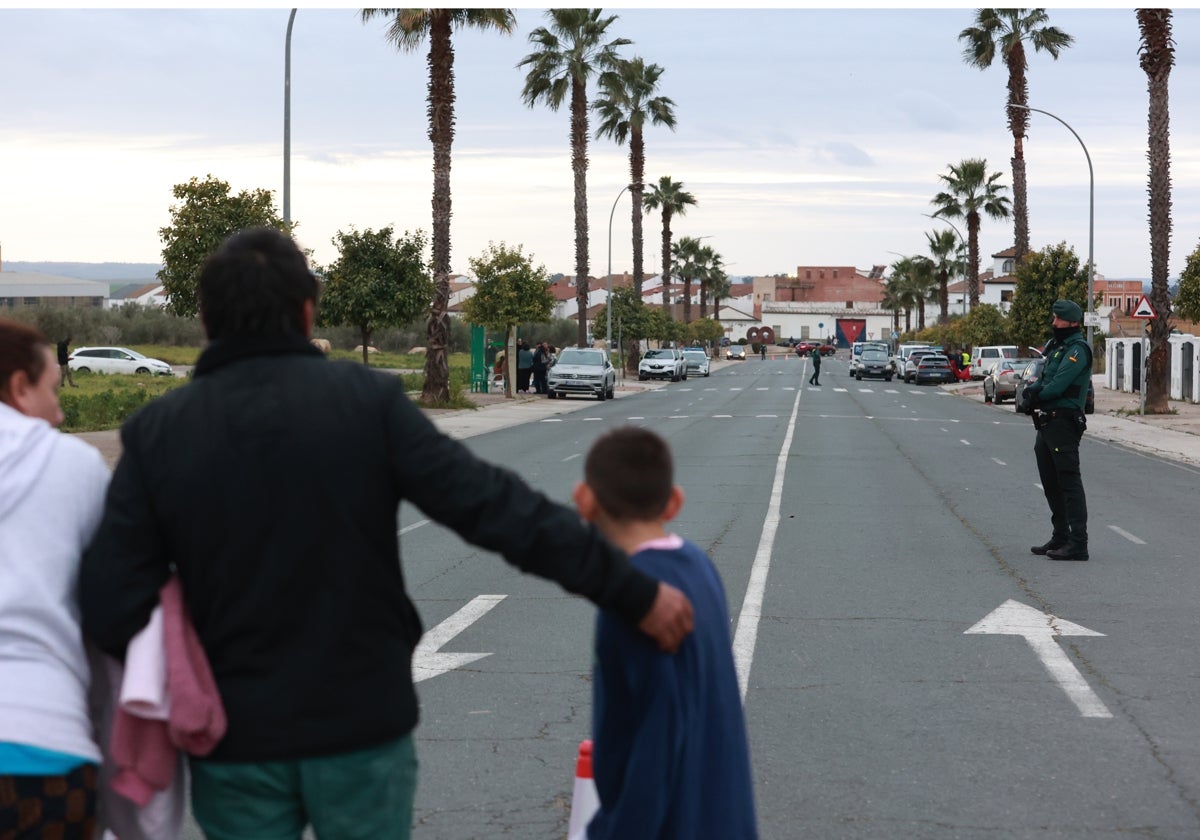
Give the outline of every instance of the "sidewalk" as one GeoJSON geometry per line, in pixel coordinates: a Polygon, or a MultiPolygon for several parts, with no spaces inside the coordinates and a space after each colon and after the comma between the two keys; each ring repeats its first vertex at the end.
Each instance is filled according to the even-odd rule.
{"type": "MultiPolygon", "coordinates": [[[[1169,405],[1176,413],[1164,415],[1139,415],[1140,395],[1111,390],[1105,387],[1105,376],[1100,374],[1093,376],[1095,392],[1095,413],[1088,416],[1087,435],[1178,462],[1200,466],[1200,404],[1172,400],[1169,405]]],[[[940,387],[957,395],[983,402],[982,382],[946,384],[940,387]]],[[[989,407],[997,411],[1014,411],[1010,403],[989,407]]]]}

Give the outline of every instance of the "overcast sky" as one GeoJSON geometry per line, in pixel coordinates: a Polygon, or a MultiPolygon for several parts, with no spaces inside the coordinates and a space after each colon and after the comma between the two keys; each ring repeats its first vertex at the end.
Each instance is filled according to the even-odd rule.
{"type": "MultiPolygon", "coordinates": [[[[676,235],[706,236],[735,275],[794,273],[797,265],[873,265],[925,250],[938,174],[967,157],[984,157],[1010,188],[1012,140],[1005,123],[1006,71],[1000,62],[984,72],[963,64],[957,33],[974,22],[972,9],[729,10],[713,9],[618,9],[610,33],[634,41],[624,52],[664,66],[660,90],[675,100],[678,130],[646,130],[646,182],[668,174],[696,196],[699,205],[673,224],[676,235]]],[[[159,262],[174,184],[211,174],[240,189],[270,188],[282,206],[284,49],[288,10],[0,10],[0,242],[5,260],[159,262]]],[[[404,54],[385,40],[383,20],[363,24],[356,9],[303,9],[297,13],[292,40],[291,206],[299,240],[323,263],[336,257],[330,238],[349,227],[429,231],[432,154],[426,132],[426,49],[404,54]]],[[[541,9],[518,9],[514,35],[456,33],[457,132],[453,149],[452,269],[459,273],[493,241],[520,244],[551,272],[573,273],[574,242],[568,111],[523,105],[520,60],[533,50],[527,35],[547,21],[541,9]]],[[[1138,28],[1133,10],[1050,9],[1051,21],[1077,40],[1058,60],[1030,54],[1029,103],[1065,119],[1086,142],[1095,171],[1095,257],[1097,270],[1110,278],[1149,277],[1146,77],[1138,62],[1138,28]]],[[[1088,246],[1088,168],[1078,140],[1052,118],[1033,113],[1026,147],[1032,247],[1067,241],[1086,261],[1088,246]]],[[[1169,272],[1177,277],[1200,234],[1200,10],[1175,11],[1177,54],[1170,84],[1174,231],[1169,272]]],[[[607,270],[609,211],[629,176],[627,147],[592,139],[588,180],[591,275],[607,270]]],[[[612,269],[632,269],[628,195],[622,197],[612,223],[612,269]]],[[[983,222],[980,251],[986,256],[1013,245],[1011,220],[983,222]]],[[[659,216],[644,222],[646,274],[660,270],[659,216]]]]}

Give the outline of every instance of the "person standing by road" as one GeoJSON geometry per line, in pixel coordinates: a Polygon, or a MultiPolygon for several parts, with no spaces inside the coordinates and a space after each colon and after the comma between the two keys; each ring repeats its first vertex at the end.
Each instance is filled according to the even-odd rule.
{"type": "Polygon", "coordinates": [[[819,346],[814,346],[811,352],[811,356],[813,368],[813,372],[809,380],[809,385],[820,386],[819,380],[820,370],[822,362],[822,354],[819,346]]]}
{"type": "Polygon", "coordinates": [[[765,361],[767,358],[767,346],[765,342],[760,342],[760,350],[761,360],[765,361]]]}
{"type": "Polygon", "coordinates": [[[110,474],[98,450],[55,429],[64,419],[57,397],[59,378],[53,348],[39,330],[0,317],[0,837],[91,839],[95,817],[100,749],[94,737],[87,696],[90,679],[76,596],[81,555],[99,523],[110,474]]]}
{"type": "Polygon", "coordinates": [[[1032,553],[1063,561],[1085,561],[1089,559],[1086,498],[1080,471],[1079,444],[1086,426],[1085,406],[1092,369],[1092,353],[1080,329],[1082,309],[1076,302],[1058,299],[1052,306],[1054,336],[1044,349],[1047,360],[1041,378],[1024,390],[1033,410],[1033,420],[1036,430],[1035,455],[1042,486],[1051,512],[1052,535],[1048,543],[1030,548],[1032,553]]]}
{"type": "Polygon", "coordinates": [[[69,366],[69,345],[72,337],[68,336],[56,344],[57,354],[57,360],[60,370],[60,388],[69,383],[69,387],[77,387],[73,380],[72,372],[69,366]]]}
{"type": "Polygon", "coordinates": [[[548,370],[551,362],[549,349],[547,343],[543,341],[538,343],[533,353],[532,372],[535,394],[548,394],[548,370]]]}
{"type": "Polygon", "coordinates": [[[534,356],[524,339],[519,339],[517,343],[517,393],[528,393],[534,366],[534,356]]]}
{"type": "Polygon", "coordinates": [[[477,458],[466,446],[442,433],[405,394],[401,380],[355,364],[331,361],[309,343],[319,286],[296,243],[277,230],[261,228],[236,233],[203,263],[198,282],[201,319],[209,340],[190,383],[140,408],[122,427],[123,454],[116,468],[97,535],[84,555],[80,583],[84,634],[114,657],[145,624],[172,569],[179,575],[185,602],[213,672],[228,720],[227,734],[206,759],[191,759],[191,798],[196,819],[209,838],[299,837],[308,823],[318,836],[405,840],[410,836],[417,767],[413,734],[419,715],[411,661],[423,629],[406,587],[395,518],[404,500],[461,537],[620,616],[672,652],[692,628],[691,606],[682,592],[632,567],[626,555],[571,510],[530,487],[515,473],[477,458]]]}

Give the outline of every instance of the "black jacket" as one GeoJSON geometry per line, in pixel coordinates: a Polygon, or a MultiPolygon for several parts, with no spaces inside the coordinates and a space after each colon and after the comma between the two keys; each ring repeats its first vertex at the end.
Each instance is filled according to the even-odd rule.
{"type": "Polygon", "coordinates": [[[331,362],[301,339],[215,342],[200,357],[193,382],[156,400],[128,419],[121,431],[124,452],[113,475],[102,524],[82,563],[81,586],[84,633],[118,658],[147,620],[172,566],[180,573],[187,607],[209,658],[230,723],[211,759],[239,761],[286,760],[358,749],[402,736],[414,728],[419,714],[409,664],[422,626],[404,586],[397,532],[397,507],[404,498],[475,545],[501,553],[509,562],[636,621],[648,611],[658,583],[637,570],[573,510],[551,501],[506,469],[490,465],[438,430],[404,394],[399,379],[347,362],[331,362]]]}

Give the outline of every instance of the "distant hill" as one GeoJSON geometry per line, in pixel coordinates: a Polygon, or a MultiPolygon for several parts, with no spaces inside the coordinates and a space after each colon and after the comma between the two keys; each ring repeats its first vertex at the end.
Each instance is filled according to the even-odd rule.
{"type": "Polygon", "coordinates": [[[70,262],[25,262],[5,260],[3,266],[4,271],[34,272],[86,280],[111,283],[147,283],[155,280],[157,272],[163,267],[159,264],[106,262],[100,263],[70,262]]]}

